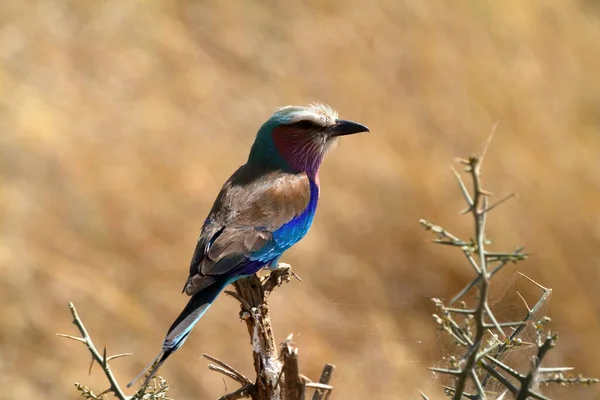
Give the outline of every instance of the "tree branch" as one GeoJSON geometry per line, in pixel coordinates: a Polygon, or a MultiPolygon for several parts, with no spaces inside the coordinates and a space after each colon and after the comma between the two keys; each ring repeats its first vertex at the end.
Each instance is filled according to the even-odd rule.
{"type": "MultiPolygon", "coordinates": [[[[92,356],[93,360],[100,365],[110,385],[109,389],[102,392],[101,395],[112,391],[116,397],[121,400],[128,400],[132,397],[125,395],[113,374],[108,363],[111,359],[131,355],[131,353],[115,355],[113,356],[107,357],[105,347],[102,354],[98,351],[79,316],[73,303],[70,301],[69,306],[73,318],[73,322],[81,333],[82,337],[80,338],[64,334],[56,334],[59,336],[64,337],[84,343],[87,347],[92,356]]],[[[84,385],[79,385],[83,388],[87,389],[84,385]]]]}
{"type": "Polygon", "coordinates": [[[244,386],[233,393],[225,395],[221,399],[226,400],[250,397],[254,400],[272,400],[276,399],[297,400],[304,399],[307,386],[315,389],[314,400],[325,400],[333,388],[328,385],[334,367],[328,363],[325,367],[319,383],[311,383],[299,372],[298,355],[298,348],[292,341],[292,334],[281,344],[281,358],[278,353],[270,318],[269,298],[271,291],[294,278],[301,280],[292,270],[288,264],[279,264],[278,268],[271,270],[270,274],[261,278],[255,275],[240,280],[234,283],[235,291],[226,291],[226,293],[236,299],[240,304],[240,318],[245,322],[252,346],[252,353],[256,378],[254,383],[227,364],[211,356],[203,355],[216,364],[209,365],[210,369],[229,377],[240,383],[244,386]]]}
{"type": "Polygon", "coordinates": [[[525,303],[528,312],[521,321],[498,322],[489,304],[489,292],[492,278],[509,262],[516,263],[528,258],[519,247],[515,252],[490,252],[485,248],[490,242],[486,236],[487,214],[514,196],[509,195],[489,206],[490,192],[482,188],[481,173],[482,154],[459,160],[465,167],[465,172],[470,176],[472,191],[468,189],[460,174],[452,167],[452,171],[467,206],[463,213],[472,216],[474,235],[468,242],[452,234],[446,229],[422,219],[420,223],[427,230],[435,234],[434,243],[459,248],[476,276],[446,304],[438,298],[432,299],[440,313],[433,316],[440,329],[448,333],[464,352],[461,357],[448,356],[449,368],[429,368],[433,371],[450,376],[454,381],[454,385],[445,387],[446,393],[456,400],[465,399],[486,399],[486,388],[493,379],[506,389],[501,395],[502,399],[509,393],[518,400],[533,398],[543,400],[547,398],[531,389],[535,382],[553,382],[596,383],[596,379],[580,377],[570,379],[562,376],[563,372],[569,370],[561,367],[544,369],[541,364],[546,354],[555,346],[557,336],[548,334],[545,328],[550,318],[544,317],[537,322],[533,320],[552,292],[524,275],[521,275],[544,291],[532,309],[525,303]],[[501,361],[506,352],[522,344],[520,336],[528,325],[535,327],[537,352],[533,359],[532,367],[528,374],[522,373],[501,361]],[[474,288],[478,290],[475,307],[459,300],[474,288]],[[506,327],[512,333],[507,337],[504,331],[506,327]],[[464,319],[464,323],[458,323],[455,318],[464,319]],[[467,389],[476,392],[467,394],[467,389]],[[461,306],[453,306],[456,302],[461,306]]]}

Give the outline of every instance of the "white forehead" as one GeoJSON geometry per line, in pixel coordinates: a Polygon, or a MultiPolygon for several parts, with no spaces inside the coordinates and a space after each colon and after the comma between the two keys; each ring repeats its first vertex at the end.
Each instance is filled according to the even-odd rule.
{"type": "Polygon", "coordinates": [[[286,106],[276,110],[272,118],[279,120],[284,124],[289,124],[305,120],[309,120],[318,125],[324,126],[325,127],[334,125],[338,117],[338,113],[333,109],[327,105],[320,103],[315,103],[305,107],[303,106],[286,106]]]}

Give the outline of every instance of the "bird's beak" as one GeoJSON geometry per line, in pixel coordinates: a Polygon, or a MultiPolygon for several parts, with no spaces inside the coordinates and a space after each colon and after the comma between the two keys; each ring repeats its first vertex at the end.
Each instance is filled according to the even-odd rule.
{"type": "Polygon", "coordinates": [[[351,121],[347,120],[342,120],[338,119],[335,125],[331,126],[328,130],[331,137],[343,136],[363,132],[369,132],[369,129],[365,126],[356,122],[351,121]]]}

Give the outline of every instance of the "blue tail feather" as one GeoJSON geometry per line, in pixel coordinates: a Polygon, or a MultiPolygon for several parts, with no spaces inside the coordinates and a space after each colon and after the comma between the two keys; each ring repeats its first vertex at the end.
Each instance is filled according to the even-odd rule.
{"type": "Polygon", "coordinates": [[[204,314],[220,293],[231,282],[231,278],[216,282],[197,293],[192,296],[186,306],[169,329],[167,334],[163,342],[162,350],[156,357],[151,364],[147,367],[131,382],[126,387],[130,387],[143,375],[149,370],[151,370],[144,383],[145,387],[155,375],[160,367],[173,352],[174,352],[184,343],[192,329],[204,314]]]}
{"type": "Polygon", "coordinates": [[[216,298],[229,283],[229,280],[218,281],[200,291],[192,296],[184,309],[170,327],[164,340],[162,348],[164,352],[175,351],[184,343],[192,329],[199,320],[205,313],[216,298]]]}

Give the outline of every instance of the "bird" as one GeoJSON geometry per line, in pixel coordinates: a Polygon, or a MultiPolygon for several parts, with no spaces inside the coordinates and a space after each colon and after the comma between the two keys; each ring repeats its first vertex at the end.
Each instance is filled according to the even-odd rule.
{"type": "Polygon", "coordinates": [[[168,330],[159,353],[154,359],[127,387],[131,387],[142,375],[147,374],[142,387],[146,387],[168,357],[181,347],[195,325],[226,286],[241,278],[251,276],[265,267],[276,268],[283,253],[306,235],[313,221],[320,193],[319,169],[328,151],[334,147],[339,137],[369,131],[364,124],[338,118],[338,113],[331,107],[322,103],[313,103],[306,106],[287,106],[276,109],[269,119],[258,130],[246,163],[237,169],[223,185],[203,225],[190,264],[189,275],[182,290],[191,298],[168,330]]]}

